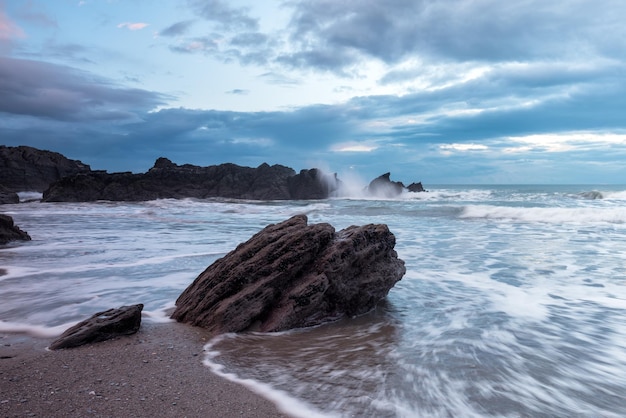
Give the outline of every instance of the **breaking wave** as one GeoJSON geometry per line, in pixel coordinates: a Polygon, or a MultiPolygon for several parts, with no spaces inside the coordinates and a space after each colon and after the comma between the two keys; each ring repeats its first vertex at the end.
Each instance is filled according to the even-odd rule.
{"type": "Polygon", "coordinates": [[[477,219],[494,219],[527,222],[564,223],[612,223],[619,224],[626,223],[626,210],[620,207],[606,208],[581,207],[573,208],[537,207],[515,207],[480,205],[468,205],[463,208],[459,216],[460,218],[477,219]]]}

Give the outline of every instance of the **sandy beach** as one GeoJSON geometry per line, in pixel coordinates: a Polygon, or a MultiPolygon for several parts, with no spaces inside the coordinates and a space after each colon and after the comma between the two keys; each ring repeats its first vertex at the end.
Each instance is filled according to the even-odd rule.
{"type": "Polygon", "coordinates": [[[124,416],[143,417],[282,417],[289,416],[279,411],[274,404],[243,387],[215,375],[202,362],[204,345],[207,341],[207,335],[202,329],[176,323],[142,324],[141,329],[134,335],[76,348],[54,351],[45,350],[53,339],[43,339],[14,334],[0,334],[0,417],[24,416],[47,417],[120,417],[124,416]]]}

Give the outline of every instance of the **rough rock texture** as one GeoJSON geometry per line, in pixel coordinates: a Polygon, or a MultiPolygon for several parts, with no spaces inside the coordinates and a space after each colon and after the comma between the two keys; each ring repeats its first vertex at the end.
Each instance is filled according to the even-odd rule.
{"type": "Polygon", "coordinates": [[[32,239],[31,238],[28,233],[22,230],[14,224],[13,218],[7,215],[0,214],[0,245],[3,245],[11,241],[18,240],[24,240],[28,241],[32,239]]]}
{"type": "Polygon", "coordinates": [[[0,183],[9,190],[14,192],[27,191],[33,191],[42,192],[48,188],[50,184],[66,176],[90,171],[90,167],[77,160],[71,160],[58,153],[25,146],[11,147],[0,145],[0,183]]]}
{"type": "Polygon", "coordinates": [[[313,199],[325,199],[332,195],[340,187],[340,183],[335,174],[331,176],[316,168],[307,170],[301,170],[299,174],[288,179],[288,187],[290,199],[298,200],[313,199]]]}
{"type": "Polygon", "coordinates": [[[68,329],[56,340],[48,347],[52,350],[77,347],[86,344],[108,340],[119,336],[135,334],[139,329],[141,322],[141,312],[143,308],[143,304],[127,306],[96,313],[88,319],[79,323],[68,329]]]}
{"type": "Polygon", "coordinates": [[[269,332],[316,325],[342,317],[362,314],[372,309],[402,277],[406,270],[394,249],[395,237],[385,225],[352,226],[338,232],[328,223],[308,225],[306,215],[298,215],[278,224],[268,226],[231,252],[211,265],[178,297],[172,319],[206,328],[214,333],[236,332],[251,329],[269,332]]]}
{"type": "Polygon", "coordinates": [[[43,195],[43,201],[93,201],[100,200],[123,201],[142,201],[163,198],[211,198],[215,197],[226,198],[260,200],[286,200],[293,199],[294,195],[304,199],[321,198],[324,190],[331,190],[330,185],[314,185],[316,177],[303,170],[298,176],[292,168],[279,165],[270,166],[265,163],[256,168],[244,167],[229,163],[205,167],[201,167],[188,164],[178,165],[165,158],[159,158],[148,172],[140,174],[124,173],[109,173],[98,171],[67,177],[53,184],[43,195]]]}
{"type": "Polygon", "coordinates": [[[11,190],[0,184],[0,204],[12,204],[19,203],[19,197],[17,193],[11,190]]]}

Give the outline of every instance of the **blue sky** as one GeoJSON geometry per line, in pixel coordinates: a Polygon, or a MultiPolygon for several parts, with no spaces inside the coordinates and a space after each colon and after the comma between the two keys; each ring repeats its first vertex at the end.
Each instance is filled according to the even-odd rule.
{"type": "Polygon", "coordinates": [[[370,179],[390,170],[395,181],[435,183],[626,183],[626,3],[622,0],[505,1],[497,0],[180,0],[0,0],[0,144],[29,145],[58,152],[102,170],[144,172],[162,155],[179,164],[209,165],[230,162],[247,166],[282,163],[297,170],[317,167],[346,176],[370,179]]]}

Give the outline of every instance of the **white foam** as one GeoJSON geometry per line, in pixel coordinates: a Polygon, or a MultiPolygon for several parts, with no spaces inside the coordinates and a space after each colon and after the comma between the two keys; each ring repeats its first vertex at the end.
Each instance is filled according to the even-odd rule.
{"type": "Polygon", "coordinates": [[[224,366],[214,360],[221,354],[213,348],[223,339],[235,337],[233,334],[224,334],[214,338],[208,343],[204,347],[206,354],[203,363],[215,374],[233,382],[240,384],[255,393],[269,400],[275,404],[279,410],[291,416],[306,418],[333,418],[335,415],[321,413],[306,403],[292,397],[285,392],[257,380],[241,377],[234,373],[227,372],[224,366]]]}
{"type": "Polygon", "coordinates": [[[74,323],[69,323],[52,327],[44,327],[46,326],[27,324],[0,320],[0,333],[24,334],[40,338],[52,338],[60,335],[68,328],[74,325],[74,323]]]}
{"type": "Polygon", "coordinates": [[[469,205],[464,207],[460,215],[461,218],[473,218],[496,219],[530,222],[563,223],[583,223],[587,224],[592,223],[626,223],[626,210],[622,207],[611,207],[607,208],[597,207],[560,208],[550,207],[520,207],[477,205],[469,205]]]}
{"type": "Polygon", "coordinates": [[[20,201],[22,203],[34,201],[39,201],[43,198],[43,193],[39,192],[27,191],[22,191],[24,192],[19,192],[17,193],[20,201]]]}
{"type": "Polygon", "coordinates": [[[602,191],[603,199],[608,200],[615,200],[619,201],[626,200],[626,191],[604,191],[603,193],[602,191]]]}

